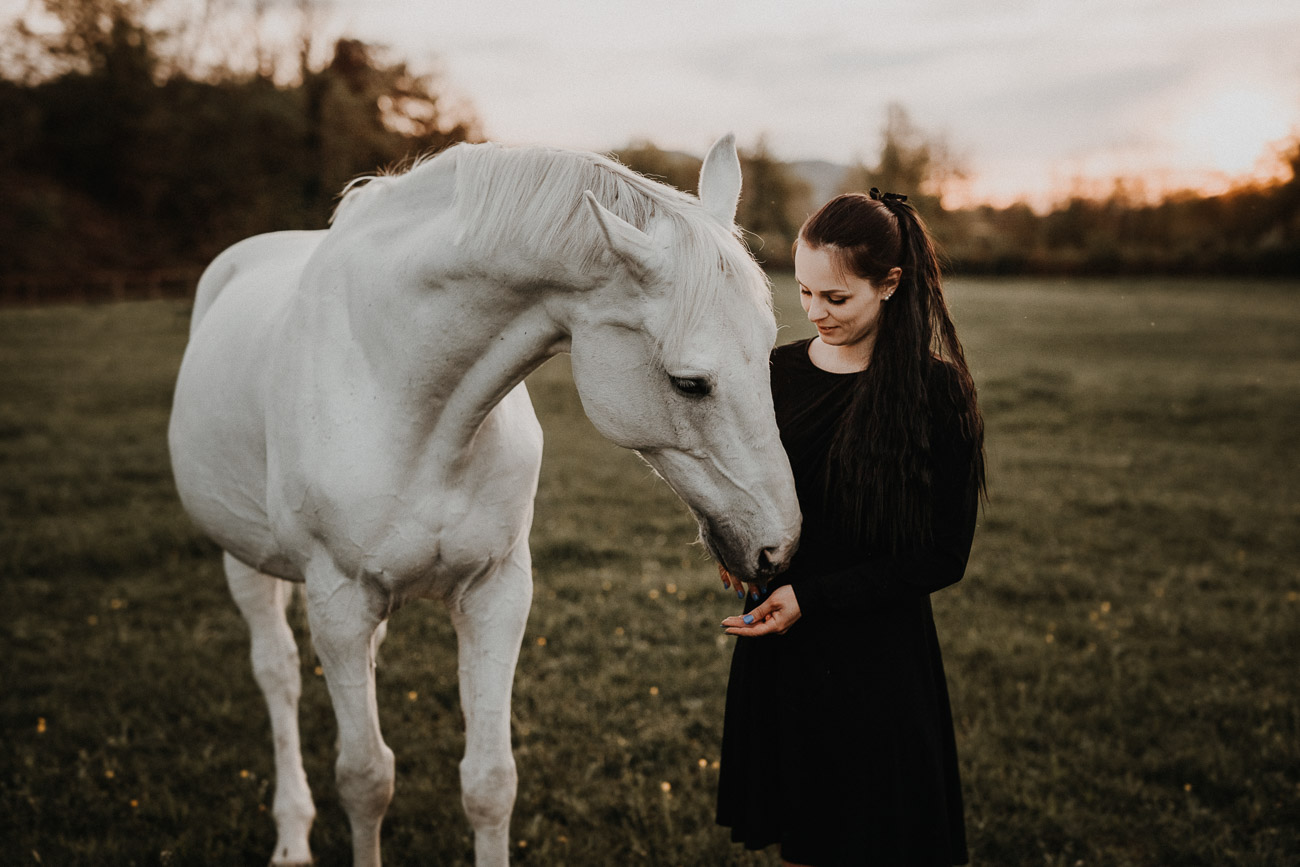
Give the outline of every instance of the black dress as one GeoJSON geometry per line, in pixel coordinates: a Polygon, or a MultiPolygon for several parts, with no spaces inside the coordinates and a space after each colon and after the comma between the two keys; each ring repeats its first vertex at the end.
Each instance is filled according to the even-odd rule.
{"type": "Polygon", "coordinates": [[[930,373],[934,543],[905,556],[874,555],[835,532],[823,495],[830,443],[859,374],[834,374],[812,364],[806,340],[776,348],[772,355],[772,388],[778,426],[792,466],[803,516],[801,544],[789,570],[776,581],[793,585],[803,616],[786,634],[737,639],[727,691],[717,821],[732,829],[732,839],[754,849],[780,843],[785,860],[813,865],[948,865],[968,863],[950,704],[928,594],[962,578],[974,532],[978,493],[971,471],[973,444],[962,436],[957,411],[946,386],[950,368],[935,360],[930,373]]]}

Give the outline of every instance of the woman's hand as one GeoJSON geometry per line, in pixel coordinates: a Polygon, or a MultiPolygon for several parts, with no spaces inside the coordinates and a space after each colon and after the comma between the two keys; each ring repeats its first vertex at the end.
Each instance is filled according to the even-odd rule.
{"type": "Polygon", "coordinates": [[[747,615],[729,617],[721,622],[727,634],[742,636],[759,636],[773,634],[783,634],[801,618],[801,613],[794,589],[789,584],[775,588],[769,597],[747,615]]]}

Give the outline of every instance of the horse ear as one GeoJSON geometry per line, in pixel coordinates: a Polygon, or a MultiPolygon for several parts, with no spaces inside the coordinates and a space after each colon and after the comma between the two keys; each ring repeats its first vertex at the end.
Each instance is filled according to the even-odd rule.
{"type": "Polygon", "coordinates": [[[704,161],[701,171],[699,185],[699,198],[706,209],[725,225],[730,227],[734,224],[742,183],[741,168],[736,149],[734,134],[728,133],[714,143],[704,161]]]}
{"type": "Polygon", "coordinates": [[[627,264],[637,278],[641,279],[651,273],[658,258],[655,246],[650,236],[607,209],[598,200],[590,190],[584,192],[584,198],[600,226],[602,233],[612,252],[627,264]]]}

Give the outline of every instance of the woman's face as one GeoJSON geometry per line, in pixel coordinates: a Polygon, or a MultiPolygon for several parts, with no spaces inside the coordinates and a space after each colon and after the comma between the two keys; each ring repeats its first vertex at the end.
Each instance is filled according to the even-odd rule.
{"type": "Polygon", "coordinates": [[[849,273],[838,271],[828,250],[800,243],[795,250],[795,275],[799,285],[801,303],[810,321],[817,327],[822,342],[832,346],[850,347],[874,335],[882,303],[897,287],[900,271],[894,268],[887,278],[878,285],[849,273]]]}

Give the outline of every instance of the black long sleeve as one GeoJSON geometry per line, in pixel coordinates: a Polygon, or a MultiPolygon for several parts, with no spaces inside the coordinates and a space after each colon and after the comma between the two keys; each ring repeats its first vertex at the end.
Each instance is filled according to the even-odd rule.
{"type": "Polygon", "coordinates": [[[896,555],[868,556],[849,568],[821,574],[801,576],[792,582],[802,614],[809,617],[887,604],[902,597],[926,595],[958,582],[964,574],[972,544],[978,509],[978,492],[971,469],[976,447],[961,435],[959,419],[954,412],[936,413],[935,447],[933,457],[932,512],[933,540],[923,547],[896,555]]]}

